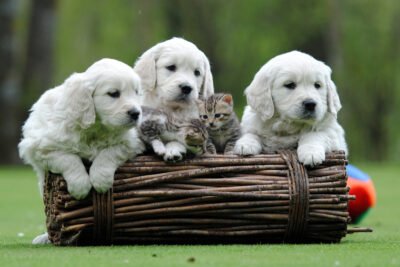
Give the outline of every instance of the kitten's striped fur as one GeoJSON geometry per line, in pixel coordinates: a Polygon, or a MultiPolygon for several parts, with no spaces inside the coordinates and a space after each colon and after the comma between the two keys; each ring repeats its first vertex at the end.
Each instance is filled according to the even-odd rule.
{"type": "Polygon", "coordinates": [[[230,94],[219,93],[210,96],[209,98],[198,100],[198,106],[200,117],[207,128],[209,136],[207,143],[207,152],[213,154],[217,153],[232,154],[236,141],[240,138],[241,134],[240,122],[233,109],[233,100],[230,94]]]}
{"type": "Polygon", "coordinates": [[[197,155],[205,153],[206,147],[206,143],[208,138],[208,134],[206,129],[202,122],[198,119],[183,120],[176,118],[172,115],[157,109],[144,106],[142,108],[142,121],[140,125],[140,131],[142,140],[147,144],[151,146],[155,153],[160,156],[164,156],[166,151],[164,143],[175,141],[182,143],[187,149],[189,151],[197,155]]]}

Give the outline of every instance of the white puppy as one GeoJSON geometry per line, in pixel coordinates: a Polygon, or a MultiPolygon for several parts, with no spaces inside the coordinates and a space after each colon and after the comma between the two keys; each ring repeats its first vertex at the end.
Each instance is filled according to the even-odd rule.
{"type": "Polygon", "coordinates": [[[322,62],[315,59],[309,55],[297,51],[293,51],[275,57],[266,63],[258,72],[249,86],[245,89],[248,105],[245,110],[241,124],[244,135],[238,141],[235,147],[235,153],[241,155],[252,155],[264,152],[272,152],[283,149],[297,149],[298,158],[303,164],[313,166],[320,164],[325,160],[325,153],[337,150],[343,150],[347,153],[347,147],[344,136],[344,131],[337,121],[337,113],[340,109],[341,105],[336,88],[331,79],[331,69],[322,62]]]}
{"type": "MultiPolygon", "coordinates": [[[[206,97],[214,93],[213,79],[210,69],[210,64],[205,54],[201,51],[192,43],[180,38],[174,38],[160,43],[147,50],[135,63],[134,68],[141,78],[142,86],[142,99],[141,104],[150,107],[160,109],[181,119],[198,118],[199,114],[197,109],[196,100],[200,95],[206,97]]],[[[165,158],[171,160],[180,160],[187,149],[178,142],[169,142],[166,148],[167,149],[165,158]]]]}
{"type": "Polygon", "coordinates": [[[76,73],[72,75],[61,85],[45,92],[33,106],[30,115],[23,128],[23,137],[19,145],[19,152],[22,159],[33,166],[39,177],[39,186],[42,194],[45,173],[49,171],[62,174],[66,181],[70,194],[78,199],[85,198],[92,186],[99,192],[106,192],[112,185],[115,170],[120,164],[144,150],[144,146],[139,138],[135,127],[140,119],[141,109],[138,103],[138,91],[140,87],[140,79],[130,66],[118,61],[110,59],[103,59],[90,66],[84,73],[76,73]],[[88,173],[85,168],[82,158],[93,162],[88,173]]]}

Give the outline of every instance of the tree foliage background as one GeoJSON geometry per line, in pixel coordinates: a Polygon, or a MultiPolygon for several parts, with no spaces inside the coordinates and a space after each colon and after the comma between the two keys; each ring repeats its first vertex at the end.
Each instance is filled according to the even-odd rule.
{"type": "Polygon", "coordinates": [[[1,164],[19,163],[17,151],[21,125],[27,117],[29,108],[45,90],[62,83],[71,73],[83,71],[96,60],[105,57],[115,58],[130,65],[147,49],[157,43],[175,36],[183,37],[195,43],[210,59],[217,91],[231,92],[234,96],[237,113],[241,114],[245,103],[244,90],[260,67],[275,55],[295,49],[308,53],[330,65],[344,106],[338,117],[345,129],[350,150],[350,159],[358,161],[400,161],[400,35],[400,1],[394,0],[371,1],[367,0],[289,0],[285,1],[273,0],[119,0],[112,1],[100,0],[0,0],[0,120],[1,164]]]}

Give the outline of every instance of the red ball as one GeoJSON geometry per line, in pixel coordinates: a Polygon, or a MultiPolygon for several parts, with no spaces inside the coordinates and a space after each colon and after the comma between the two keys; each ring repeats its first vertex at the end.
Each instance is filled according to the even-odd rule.
{"type": "Polygon", "coordinates": [[[352,165],[349,164],[346,169],[348,177],[347,184],[350,188],[349,195],[355,195],[356,199],[349,202],[348,211],[353,223],[357,223],[361,221],[365,216],[370,209],[376,204],[376,193],[375,188],[371,179],[368,175],[352,165]]]}

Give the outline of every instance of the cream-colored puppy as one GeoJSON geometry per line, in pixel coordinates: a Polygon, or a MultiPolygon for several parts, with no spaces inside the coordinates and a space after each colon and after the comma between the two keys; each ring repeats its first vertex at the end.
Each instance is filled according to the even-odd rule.
{"type": "Polygon", "coordinates": [[[70,194],[78,199],[85,198],[92,186],[99,192],[105,192],[112,186],[114,173],[118,166],[130,158],[144,151],[144,146],[138,137],[135,126],[139,123],[141,112],[138,96],[140,88],[140,79],[130,66],[113,59],[103,59],[90,66],[85,72],[72,74],[63,84],[45,92],[33,106],[29,117],[23,127],[23,136],[19,146],[19,152],[22,159],[33,166],[39,178],[39,186],[42,193],[45,173],[49,171],[62,174],[66,181],[70,194]],[[85,168],[82,158],[93,162],[88,173],[85,168]]]}
{"type": "MultiPolygon", "coordinates": [[[[134,68],[141,78],[142,88],[142,105],[160,109],[181,119],[198,118],[199,114],[197,109],[196,100],[200,95],[206,97],[214,93],[213,79],[210,68],[210,64],[205,54],[201,51],[192,43],[180,38],[173,38],[157,44],[145,52],[135,63],[134,68]]],[[[167,149],[165,158],[169,160],[180,160],[187,149],[178,142],[169,142],[166,148],[167,149]]]]}
{"type": "Polygon", "coordinates": [[[320,164],[325,160],[325,153],[340,149],[347,153],[347,147],[344,136],[344,131],[337,121],[337,113],[340,109],[341,105],[336,88],[331,78],[331,68],[307,54],[296,51],[292,51],[275,57],[266,63],[258,72],[249,86],[245,89],[248,105],[245,110],[241,124],[244,135],[237,142],[234,150],[237,155],[252,155],[264,152],[272,152],[283,149],[297,149],[298,158],[303,164],[313,166],[320,164]]]}

